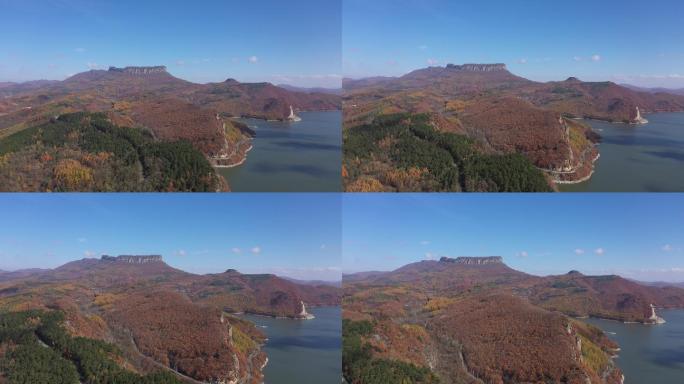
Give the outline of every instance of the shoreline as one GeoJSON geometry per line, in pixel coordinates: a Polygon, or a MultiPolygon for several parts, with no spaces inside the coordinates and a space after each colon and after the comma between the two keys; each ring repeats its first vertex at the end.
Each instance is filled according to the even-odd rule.
{"type": "MultiPolygon", "coordinates": [[[[604,119],[593,117],[567,117],[573,120],[590,120],[608,123],[614,124],[637,125],[645,125],[649,123],[648,119],[642,118],[646,122],[630,121],[631,122],[608,120],[610,119],[604,119]]],[[[679,110],[677,111],[653,111],[645,112],[644,115],[645,116],[653,114],[668,113],[684,113],[684,110],[679,110]]]]}
{"type": "Polygon", "coordinates": [[[253,149],[253,145],[250,144],[249,148],[246,149],[242,159],[239,162],[231,164],[226,165],[214,164],[213,167],[216,168],[233,168],[241,165],[246,162],[247,158],[247,153],[253,149]]]}
{"type": "MultiPolygon", "coordinates": [[[[276,319],[293,320],[310,320],[316,318],[307,318],[303,317],[270,315],[266,314],[249,312],[235,312],[233,313],[229,312],[225,312],[233,316],[245,315],[256,316],[276,319]]],[[[334,308],[341,308],[341,305],[319,305],[321,306],[310,305],[310,308],[327,308],[325,307],[334,308]]]]}
{"type": "MultiPolygon", "coordinates": [[[[286,118],[278,119],[270,119],[266,117],[262,116],[239,115],[241,116],[225,116],[226,118],[233,119],[252,119],[265,121],[270,122],[292,122],[286,118]]],[[[299,113],[326,112],[342,112],[343,110],[341,107],[336,109],[332,109],[312,110],[299,110],[299,113]]]]}
{"type": "Polygon", "coordinates": [[[595,172],[595,164],[601,156],[599,152],[591,161],[592,165],[592,169],[588,175],[576,180],[554,180],[554,184],[566,185],[579,184],[587,181],[591,179],[591,178],[595,172]]]}
{"type": "MultiPolygon", "coordinates": [[[[648,326],[665,324],[665,322],[659,323],[660,322],[637,321],[632,321],[622,320],[607,318],[596,316],[574,316],[573,318],[580,320],[590,319],[594,319],[608,321],[625,324],[635,324],[648,326]]],[[[605,333],[607,332],[601,330],[605,333]]]]}

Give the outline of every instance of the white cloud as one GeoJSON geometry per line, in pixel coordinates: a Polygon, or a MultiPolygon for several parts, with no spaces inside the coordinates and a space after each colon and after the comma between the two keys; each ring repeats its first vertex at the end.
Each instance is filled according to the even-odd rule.
{"type": "Polygon", "coordinates": [[[521,251],[516,254],[516,256],[523,258],[527,257],[528,256],[528,252],[526,251],[521,251]]]}
{"type": "Polygon", "coordinates": [[[260,248],[262,247],[256,246],[252,248],[251,248],[250,252],[253,254],[257,255],[261,253],[262,249],[260,248]]]}
{"type": "Polygon", "coordinates": [[[187,254],[187,252],[185,250],[181,249],[179,250],[177,250],[175,254],[178,256],[186,256],[187,254]]]}
{"type": "Polygon", "coordinates": [[[76,240],[80,243],[84,243],[87,242],[87,239],[82,237],[80,238],[79,238],[76,240]]]}
{"type": "Polygon", "coordinates": [[[518,63],[521,64],[525,64],[529,61],[525,58],[522,58],[518,60],[518,63]]]}
{"type": "Polygon", "coordinates": [[[582,255],[586,252],[584,251],[586,250],[578,248],[574,250],[574,253],[577,255],[582,255]]]}
{"type": "Polygon", "coordinates": [[[259,59],[255,56],[252,56],[248,58],[249,63],[250,63],[254,64],[258,62],[259,59]]]}
{"type": "Polygon", "coordinates": [[[87,251],[84,251],[84,256],[88,258],[94,257],[97,254],[94,252],[89,250],[85,250],[87,251]]]}
{"type": "Polygon", "coordinates": [[[595,62],[601,61],[602,59],[601,55],[595,54],[591,56],[591,60],[595,62]]]}
{"type": "Polygon", "coordinates": [[[422,245],[429,245],[430,243],[430,241],[424,240],[419,243],[422,245]]]}
{"type": "Polygon", "coordinates": [[[578,56],[574,56],[573,59],[574,61],[578,62],[583,60],[583,58],[578,56]]]}
{"type": "Polygon", "coordinates": [[[235,254],[239,254],[243,251],[240,248],[236,247],[235,247],[231,249],[231,252],[235,254]]]}
{"type": "Polygon", "coordinates": [[[321,246],[320,244],[320,249],[322,250],[326,249],[327,245],[326,247],[326,244],[322,244],[321,246]]]}
{"type": "Polygon", "coordinates": [[[83,53],[87,50],[84,48],[78,47],[80,48],[75,48],[74,51],[78,53],[83,53]]]}
{"type": "Polygon", "coordinates": [[[185,65],[185,61],[183,60],[177,60],[176,63],[177,66],[183,66],[185,65]]]}
{"type": "Polygon", "coordinates": [[[425,259],[428,260],[434,260],[436,257],[437,256],[430,252],[426,252],[428,253],[425,253],[425,259]]]}
{"type": "Polygon", "coordinates": [[[417,48],[421,50],[425,50],[429,47],[426,45],[421,45],[417,48]]]}
{"type": "Polygon", "coordinates": [[[661,247],[661,250],[665,252],[669,252],[673,250],[673,248],[671,244],[666,244],[661,247]]]}
{"type": "Polygon", "coordinates": [[[594,250],[594,252],[595,254],[600,256],[604,254],[605,254],[605,250],[602,248],[600,247],[594,250]]]}
{"type": "Polygon", "coordinates": [[[427,64],[433,66],[431,65],[436,65],[440,62],[439,61],[435,59],[430,58],[428,59],[427,60],[427,64]]]}
{"type": "Polygon", "coordinates": [[[92,62],[88,62],[87,64],[86,62],[87,67],[92,70],[98,69],[101,67],[96,63],[92,62]]]}

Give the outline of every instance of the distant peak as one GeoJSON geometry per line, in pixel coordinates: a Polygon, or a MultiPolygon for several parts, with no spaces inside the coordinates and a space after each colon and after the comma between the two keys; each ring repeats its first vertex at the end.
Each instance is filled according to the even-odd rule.
{"type": "Polygon", "coordinates": [[[469,63],[460,65],[452,64],[447,64],[445,68],[449,69],[463,71],[483,72],[506,71],[507,69],[506,65],[502,63],[486,64],[480,64],[469,63]]]}
{"type": "Polygon", "coordinates": [[[101,258],[102,261],[116,262],[120,263],[139,264],[143,264],[157,262],[162,262],[163,260],[161,255],[123,255],[115,256],[103,255],[101,258]]]}
{"type": "Polygon", "coordinates": [[[576,77],[569,77],[564,81],[569,82],[580,82],[580,80],[576,77]]]}
{"type": "Polygon", "coordinates": [[[235,269],[230,268],[232,269],[228,269],[223,273],[230,274],[241,274],[235,269]]]}
{"type": "Polygon", "coordinates": [[[132,66],[121,68],[110,66],[108,72],[118,72],[136,75],[146,75],[158,73],[167,73],[167,69],[166,66],[132,66]]]}
{"type": "Polygon", "coordinates": [[[503,264],[503,259],[499,256],[491,256],[487,257],[459,257],[455,258],[443,257],[440,258],[440,262],[446,263],[450,263],[470,265],[475,265],[498,264],[503,264]]]}
{"type": "Polygon", "coordinates": [[[236,79],[232,78],[229,78],[225,80],[224,83],[233,84],[239,84],[239,83],[236,79]]]}
{"type": "Polygon", "coordinates": [[[580,272],[576,270],[572,270],[568,272],[567,275],[572,276],[582,276],[584,275],[580,272]]]}

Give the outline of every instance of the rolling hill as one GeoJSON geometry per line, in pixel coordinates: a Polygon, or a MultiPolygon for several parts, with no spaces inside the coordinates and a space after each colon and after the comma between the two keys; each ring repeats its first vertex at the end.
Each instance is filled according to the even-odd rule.
{"type": "MultiPolygon", "coordinates": [[[[340,305],[340,289],[330,286],[300,285],[270,274],[250,275],[231,270],[219,274],[195,275],[171,267],[158,255],[124,255],[72,261],[55,269],[17,272],[11,279],[4,278],[0,284],[0,314],[31,317],[58,316],[64,319],[55,324],[71,337],[88,339],[93,343],[106,343],[115,353],[113,375],[139,374],[144,375],[169,374],[180,382],[194,383],[203,382],[261,383],[263,377],[261,371],[268,356],[260,349],[266,337],[252,324],[234,315],[238,313],[249,313],[302,319],[304,306],[340,305]]],[[[11,341],[0,338],[0,360],[12,355],[11,341]]],[[[82,377],[87,376],[82,369],[78,369],[82,377]]]]}
{"type": "Polygon", "coordinates": [[[684,289],[652,287],[641,285],[617,276],[586,276],[574,270],[565,275],[539,277],[518,271],[507,266],[499,256],[446,258],[417,262],[386,272],[365,272],[343,276],[343,315],[346,330],[343,335],[346,346],[343,365],[346,379],[351,383],[376,383],[371,378],[385,370],[403,372],[397,380],[413,377],[414,382],[432,383],[435,375],[442,382],[487,383],[549,382],[584,383],[621,383],[622,375],[611,359],[619,347],[598,329],[581,321],[581,317],[592,316],[653,324],[659,319],[652,317],[652,305],[659,308],[684,308],[684,289]]]}
{"type": "MultiPolygon", "coordinates": [[[[340,108],[340,96],[325,93],[292,91],[266,83],[241,83],[232,79],[219,83],[196,84],[174,77],[162,66],[150,67],[111,67],[107,70],[93,70],[77,74],[62,81],[39,81],[23,83],[3,83],[0,87],[0,143],[31,128],[42,127],[64,116],[75,113],[98,113],[113,125],[141,130],[155,142],[168,143],[186,142],[203,155],[212,166],[230,166],[244,161],[254,132],[233,118],[242,117],[283,120],[287,118],[291,107],[297,110],[331,110],[340,108]]],[[[10,158],[0,160],[0,173],[23,173],[10,158]]],[[[27,184],[21,191],[37,191],[27,184]]],[[[41,142],[37,140],[26,144],[26,148],[41,142]]],[[[2,184],[0,190],[15,190],[2,184]]],[[[125,184],[117,190],[131,190],[125,184]]],[[[69,159],[84,163],[79,159],[68,155],[69,159]]],[[[176,189],[190,191],[191,189],[174,186],[176,189]]],[[[22,158],[16,162],[31,161],[22,158]]]]}
{"type": "MultiPolygon", "coordinates": [[[[419,187],[402,185],[393,180],[392,173],[422,169],[434,177],[435,170],[421,166],[420,162],[408,163],[396,160],[406,154],[404,150],[392,158],[382,157],[383,143],[390,148],[399,135],[392,133],[379,138],[374,148],[360,148],[355,140],[360,131],[377,128],[381,116],[396,114],[428,115],[430,125],[440,133],[473,140],[476,153],[488,155],[521,154],[552,183],[577,181],[586,178],[591,174],[598,150],[595,146],[600,137],[579,119],[593,119],[637,124],[637,109],[642,113],[684,110],[684,96],[674,94],[641,92],[610,82],[583,82],[573,76],[564,81],[536,82],[517,76],[508,71],[504,64],[449,64],[444,67],[431,67],[419,69],[399,77],[379,77],[364,79],[344,79],[343,87],[345,150],[344,165],[347,170],[344,187],[352,191],[359,189],[360,184],[371,190],[464,190],[463,186],[456,188],[419,183],[419,187]]],[[[504,190],[494,181],[485,181],[485,190],[504,190]]],[[[453,162],[463,161],[463,157],[454,157],[453,162]]]]}

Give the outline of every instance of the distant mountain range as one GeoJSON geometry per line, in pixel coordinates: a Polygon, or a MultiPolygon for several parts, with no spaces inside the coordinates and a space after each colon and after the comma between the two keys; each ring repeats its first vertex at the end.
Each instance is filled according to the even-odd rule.
{"type": "Polygon", "coordinates": [[[657,287],[673,287],[684,288],[684,282],[674,282],[654,281],[656,282],[648,281],[642,281],[630,279],[630,280],[642,285],[657,287]]]}
{"type": "Polygon", "coordinates": [[[199,275],[191,274],[169,266],[158,256],[130,256],[76,260],[51,270],[29,270],[0,273],[0,311],[50,310],[64,313],[72,334],[115,343],[123,352],[121,366],[141,372],[153,372],[161,367],[201,382],[222,382],[229,381],[251,383],[261,380],[266,355],[259,350],[265,337],[254,325],[229,314],[245,312],[270,316],[305,317],[305,306],[340,305],[340,289],[332,286],[298,284],[269,274],[242,274],[232,269],[217,274],[199,275]]]}
{"type": "Polygon", "coordinates": [[[341,95],[343,91],[342,88],[334,88],[312,87],[309,88],[305,87],[299,87],[286,84],[278,84],[277,86],[287,90],[295,92],[314,93],[321,93],[326,94],[341,95]]]}
{"type": "MultiPolygon", "coordinates": [[[[344,79],[344,125],[348,139],[353,133],[350,129],[372,124],[378,117],[397,113],[428,114],[432,126],[440,132],[467,136],[475,141],[482,154],[522,154],[536,167],[543,171],[551,181],[564,182],[582,180],[591,174],[599,150],[593,147],[599,137],[590,127],[576,119],[585,118],[637,124],[637,109],[641,113],[672,111],[684,111],[684,96],[674,94],[641,92],[610,82],[584,82],[572,76],[564,81],[536,82],[511,74],[504,64],[449,64],[443,67],[430,67],[416,70],[399,77],[376,77],[364,79],[344,79]]],[[[358,165],[351,161],[359,157],[360,151],[352,151],[353,159],[345,154],[345,166],[349,169],[345,184],[348,189],[354,189],[354,183],[365,185],[376,183],[392,189],[397,187],[396,169],[406,156],[396,153],[394,161],[385,160],[381,154],[388,151],[380,149],[375,152],[375,164],[361,161],[358,165]]],[[[456,164],[463,159],[453,159],[456,164]]]]}
{"type": "Polygon", "coordinates": [[[640,92],[655,93],[662,93],[678,95],[684,95],[684,88],[677,89],[658,87],[653,88],[641,87],[628,84],[619,84],[622,86],[629,89],[640,92]]]}
{"type": "Polygon", "coordinates": [[[352,274],[343,276],[344,297],[345,341],[347,346],[367,344],[371,353],[365,357],[369,365],[357,361],[354,354],[345,355],[344,370],[349,382],[372,369],[374,359],[385,359],[398,365],[402,362],[410,362],[413,372],[422,372],[423,382],[430,382],[428,372],[438,376],[442,382],[564,382],[621,383],[622,375],[611,359],[618,347],[601,330],[581,321],[582,317],[590,316],[653,324],[660,321],[651,307],[684,308],[684,289],[645,286],[614,275],[600,276],[586,276],[574,270],[564,275],[538,277],[509,268],[500,257],[445,257],[438,261],[423,261],[406,265],[393,271],[352,274]]]}

